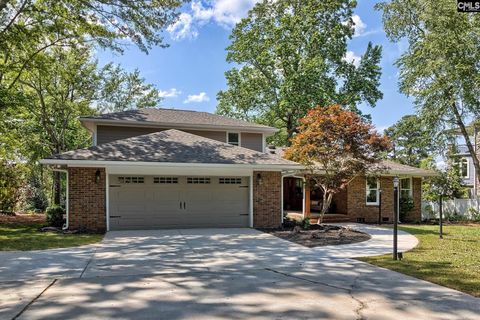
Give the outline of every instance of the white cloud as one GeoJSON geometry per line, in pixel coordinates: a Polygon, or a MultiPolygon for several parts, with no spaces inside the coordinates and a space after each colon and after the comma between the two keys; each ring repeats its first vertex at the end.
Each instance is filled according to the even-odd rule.
{"type": "Polygon", "coordinates": [[[243,18],[247,15],[248,11],[260,0],[213,0],[206,6],[203,5],[201,1],[192,1],[191,7],[194,18],[204,23],[212,20],[216,23],[227,28],[231,28],[243,18]]]}
{"type": "Polygon", "coordinates": [[[191,4],[190,9],[180,14],[176,22],[169,26],[167,30],[170,34],[173,40],[193,39],[197,37],[199,33],[197,27],[210,22],[213,22],[225,28],[230,29],[244,17],[246,16],[248,12],[259,0],[212,0],[205,2],[194,0],[191,4]]]}
{"type": "Polygon", "coordinates": [[[181,13],[178,18],[176,22],[167,27],[167,31],[170,33],[171,37],[175,40],[192,39],[198,37],[198,32],[194,24],[193,18],[190,14],[186,13],[181,13]]]}
{"type": "Polygon", "coordinates": [[[352,18],[354,25],[355,30],[354,37],[356,37],[364,35],[367,25],[364,23],[359,15],[354,14],[353,16],[352,14],[352,18]]]}
{"type": "Polygon", "coordinates": [[[195,102],[197,103],[209,101],[210,99],[206,93],[204,92],[200,92],[199,94],[195,95],[188,95],[187,99],[183,101],[185,104],[195,102]]]}
{"type": "Polygon", "coordinates": [[[361,59],[361,57],[357,55],[352,51],[347,51],[345,56],[344,59],[346,61],[352,63],[357,67],[359,66],[361,59]]]}
{"type": "Polygon", "coordinates": [[[160,90],[159,92],[159,96],[162,98],[168,98],[177,97],[180,93],[181,95],[181,91],[175,88],[172,88],[168,90],[160,90]]]}

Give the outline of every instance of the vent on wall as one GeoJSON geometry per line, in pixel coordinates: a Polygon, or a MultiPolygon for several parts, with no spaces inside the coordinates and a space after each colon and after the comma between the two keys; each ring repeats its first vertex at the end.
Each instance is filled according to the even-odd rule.
{"type": "Polygon", "coordinates": [[[356,217],[356,222],[359,223],[365,223],[365,218],[361,217],[361,219],[359,216],[357,219],[356,217]]]}
{"type": "Polygon", "coordinates": [[[153,180],[154,183],[157,184],[178,184],[178,178],[176,177],[154,177],[153,180]]]}
{"type": "Polygon", "coordinates": [[[241,184],[242,182],[242,178],[219,178],[219,184],[241,184]]]}
{"type": "Polygon", "coordinates": [[[385,222],[389,222],[389,217],[382,217],[382,221],[385,222]]]}
{"type": "Polygon", "coordinates": [[[123,184],[140,184],[144,183],[144,177],[130,176],[121,176],[123,177],[118,177],[118,183],[123,184]]]}
{"type": "Polygon", "coordinates": [[[190,184],[210,184],[211,181],[210,178],[202,177],[188,177],[187,179],[187,183],[190,184]]]}

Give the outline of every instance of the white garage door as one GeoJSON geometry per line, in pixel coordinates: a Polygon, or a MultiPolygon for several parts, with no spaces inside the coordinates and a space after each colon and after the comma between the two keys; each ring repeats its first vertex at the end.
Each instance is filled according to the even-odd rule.
{"type": "Polygon", "coordinates": [[[219,227],[249,227],[249,196],[248,177],[213,177],[185,176],[154,176],[110,175],[109,204],[110,230],[135,229],[170,228],[219,227]]]}

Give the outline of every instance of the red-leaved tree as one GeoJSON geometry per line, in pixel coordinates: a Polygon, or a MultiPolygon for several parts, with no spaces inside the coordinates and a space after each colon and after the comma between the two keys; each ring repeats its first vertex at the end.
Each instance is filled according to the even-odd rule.
{"type": "Polygon", "coordinates": [[[330,206],[333,195],[343,189],[357,176],[373,172],[382,169],[379,165],[381,153],[388,150],[391,146],[390,141],[376,131],[372,125],[364,121],[358,114],[344,109],[338,105],[333,105],[328,107],[319,106],[309,111],[305,117],[301,119],[297,134],[292,138],[290,147],[285,152],[286,158],[300,163],[306,167],[308,177],[307,181],[313,181],[315,185],[323,191],[323,198],[320,215],[319,223],[322,223],[323,217],[330,206]]]}

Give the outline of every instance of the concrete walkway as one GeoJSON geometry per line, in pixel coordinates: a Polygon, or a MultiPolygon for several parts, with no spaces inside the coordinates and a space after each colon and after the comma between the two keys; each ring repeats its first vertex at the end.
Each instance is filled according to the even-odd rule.
{"type": "MultiPolygon", "coordinates": [[[[284,318],[361,319],[480,319],[480,300],[459,292],[347,258],[351,257],[382,254],[391,252],[391,230],[356,224],[351,226],[371,234],[372,240],[356,244],[309,249],[252,229],[200,229],[110,232],[100,244],[76,249],[5,253],[0,253],[0,319],[12,318],[17,315],[23,319],[89,319],[93,318],[138,319],[221,319],[284,318]]],[[[401,251],[413,248],[417,243],[416,237],[401,232],[399,246],[401,251]]]]}

